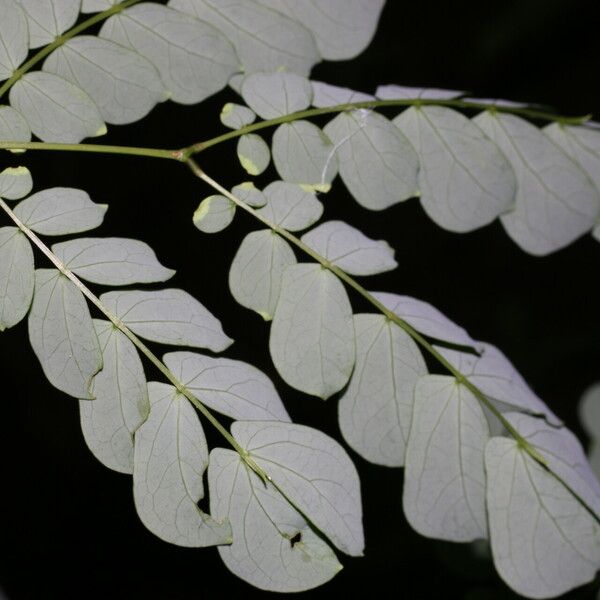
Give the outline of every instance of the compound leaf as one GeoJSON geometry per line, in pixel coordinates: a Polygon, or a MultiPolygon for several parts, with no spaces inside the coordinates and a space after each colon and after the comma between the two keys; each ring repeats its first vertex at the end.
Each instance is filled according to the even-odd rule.
{"type": "Polygon", "coordinates": [[[331,540],[334,545],[347,554],[360,557],[364,548],[360,483],[355,467],[344,449],[334,440],[318,430],[297,424],[268,421],[238,421],[233,423],[231,430],[235,438],[251,457],[271,478],[277,487],[293,505],[310,518],[311,522],[331,540]]]}
{"type": "Polygon", "coordinates": [[[79,14],[81,0],[35,0],[18,0],[27,15],[29,38],[29,47],[33,49],[49,44],[68,29],[74,25],[79,14]]]}
{"type": "Polygon", "coordinates": [[[371,210],[381,210],[418,194],[417,174],[419,165],[417,156],[411,144],[393,123],[381,115],[366,109],[362,109],[348,113],[341,113],[326,125],[324,132],[334,144],[339,162],[339,172],[348,189],[359,204],[371,210]]]}
{"type": "Polygon", "coordinates": [[[241,88],[241,94],[248,106],[263,119],[271,119],[306,109],[310,106],[312,98],[312,88],[308,79],[294,73],[277,72],[273,73],[253,73],[244,78],[241,88]]]}
{"type": "Polygon", "coordinates": [[[58,187],[40,191],[24,200],[15,207],[14,211],[24,224],[35,232],[43,235],[54,236],[77,233],[96,228],[102,224],[108,206],[93,203],[85,191],[71,188],[62,188],[58,187]]]}
{"type": "Polygon", "coordinates": [[[354,315],[354,326],[356,338],[356,364],[349,385],[339,401],[339,425],[344,438],[353,449],[366,459],[374,463],[392,467],[403,466],[412,417],[415,385],[419,377],[427,373],[425,362],[416,345],[407,334],[383,315],[369,314],[354,315]]]}
{"type": "Polygon", "coordinates": [[[452,376],[429,375],[420,379],[416,386],[414,408],[406,455],[403,501],[404,510],[410,525],[423,535],[451,541],[464,542],[487,537],[485,494],[484,450],[489,437],[489,430],[485,415],[477,400],[467,388],[457,383],[452,376]]]}
{"type": "Polygon", "coordinates": [[[449,231],[466,232],[488,224],[512,207],[516,190],[516,180],[511,167],[500,151],[471,120],[454,110],[439,106],[410,107],[393,120],[417,151],[420,162],[419,178],[420,200],[425,211],[433,221],[449,231]]]}
{"type": "Polygon", "coordinates": [[[78,143],[87,137],[100,136],[106,134],[106,127],[96,106],[90,98],[82,89],[61,77],[54,74],[41,71],[28,72],[14,84],[10,91],[10,103],[25,117],[33,133],[45,142],[78,143]]]}
{"type": "Polygon", "coordinates": [[[17,227],[1,227],[0,232],[0,289],[2,293],[0,297],[0,331],[12,327],[21,321],[27,313],[31,304],[34,290],[34,259],[31,245],[25,235],[17,227]]]}
{"type": "Polygon", "coordinates": [[[176,10],[153,3],[147,2],[132,6],[108,19],[101,28],[100,36],[134,50],[152,63],[157,69],[173,100],[183,104],[197,103],[221,90],[233,74],[239,70],[238,59],[232,46],[222,34],[206,22],[202,22],[176,10]]]}
{"type": "Polygon", "coordinates": [[[501,216],[501,221],[509,236],[526,252],[536,255],[545,255],[567,245],[593,227],[600,212],[600,196],[583,171],[546,136],[538,128],[517,116],[486,111],[473,120],[499,147],[509,161],[516,175],[518,185],[514,210],[501,216]]]}
{"type": "Polygon", "coordinates": [[[111,41],[92,36],[77,36],[58,48],[46,60],[42,69],[60,76],[81,88],[90,96],[98,108],[103,119],[108,123],[123,124],[134,122],[146,116],[156,104],[167,99],[168,95],[155,67],[140,54],[111,41]]]}
{"type": "Polygon", "coordinates": [[[266,320],[272,320],[279,297],[282,277],[285,268],[296,263],[296,259],[293,250],[285,240],[270,230],[260,230],[248,234],[243,240],[233,260],[229,274],[229,286],[232,294],[238,303],[257,312],[266,320]]]}
{"type": "Polygon", "coordinates": [[[290,123],[284,123],[277,128],[273,136],[272,151],[274,164],[280,176],[286,181],[302,184],[321,192],[328,192],[331,187],[331,183],[337,174],[338,162],[334,147],[332,143],[320,128],[308,121],[300,120],[290,123]]]}
{"type": "Polygon", "coordinates": [[[302,236],[303,242],[333,264],[352,275],[371,275],[391,270],[398,266],[394,258],[394,250],[384,241],[375,241],[367,237],[358,230],[342,221],[329,221],[319,225],[302,236]]]}
{"type": "Polygon", "coordinates": [[[147,418],[150,410],[147,387],[142,363],[132,342],[111,323],[103,320],[94,320],[94,324],[102,352],[103,360],[103,369],[94,377],[91,390],[96,400],[91,402],[87,400],[80,400],[80,417],[83,434],[88,447],[97,459],[106,466],[116,471],[129,474],[133,473],[133,456],[134,450],[133,435],[138,428],[147,418]]]}
{"type": "Polygon", "coordinates": [[[487,506],[492,550],[496,567],[500,575],[509,586],[518,593],[533,598],[548,598],[557,596],[577,586],[592,580],[600,564],[600,527],[595,519],[555,476],[531,458],[515,439],[493,438],[488,441],[485,453],[485,463],[488,482],[487,491],[487,506]]]}
{"type": "Polygon", "coordinates": [[[216,519],[229,519],[233,534],[233,543],[229,546],[219,546],[218,551],[226,566],[237,576],[260,589],[277,592],[299,592],[314,588],[328,581],[342,569],[333,551],[312,529],[310,525],[270,482],[263,483],[243,462],[238,454],[230,450],[218,448],[211,451],[208,472],[211,511],[216,519]]]}
{"type": "Polygon", "coordinates": [[[33,186],[33,183],[30,171],[25,167],[9,167],[0,172],[0,197],[9,200],[17,200],[29,194],[33,186]]]}
{"type": "Polygon", "coordinates": [[[35,286],[34,297],[29,317],[29,335],[32,346],[50,383],[60,390],[76,398],[85,399],[92,399],[91,386],[93,377],[102,367],[102,353],[85,298],[76,286],[65,276],[55,269],[37,269],[35,273],[35,286]]]}
{"type": "Polygon", "coordinates": [[[231,527],[226,520],[215,520],[198,508],[197,503],[204,495],[203,475],[208,463],[208,451],[205,436],[198,416],[189,401],[172,386],[150,381],[148,388],[151,407],[149,417],[135,433],[134,472],[134,496],[137,512],[144,525],[157,536],[167,542],[187,547],[201,547],[231,543],[231,527]]]}
{"type": "Polygon", "coordinates": [[[270,379],[258,369],[249,364],[240,361],[222,358],[214,358],[191,352],[174,352],[164,355],[164,362],[177,378],[182,383],[207,406],[231,418],[241,420],[265,420],[290,421],[289,417],[270,379]]]}
{"type": "Polygon", "coordinates": [[[318,221],[323,212],[323,205],[316,197],[314,193],[307,191],[297,184],[279,181],[270,184],[262,191],[267,200],[267,204],[257,212],[276,225],[290,231],[296,231],[305,229],[318,221]]]}
{"type": "Polygon", "coordinates": [[[231,0],[225,5],[218,0],[170,0],[169,5],[175,9],[194,16],[203,21],[211,24],[224,34],[235,47],[246,74],[260,71],[275,72],[281,68],[303,75],[307,75],[320,58],[313,36],[305,27],[277,11],[263,6],[252,0],[231,0]]]}
{"type": "Polygon", "coordinates": [[[153,250],[145,242],[123,238],[79,238],[72,240],[52,245],[52,251],[69,269],[82,278],[94,283],[105,285],[127,285],[135,283],[149,283],[165,281],[174,275],[175,271],[165,268],[159,263],[153,250]]]}
{"type": "Polygon", "coordinates": [[[116,291],[103,294],[100,299],[104,306],[134,332],[144,338],[160,343],[205,348],[218,352],[228,347],[234,341],[224,334],[220,322],[199,302],[185,291],[177,289],[167,289],[158,291],[116,291]]]}
{"type": "Polygon", "coordinates": [[[326,399],[345,386],[351,374],[355,359],[354,332],[351,307],[345,290],[341,282],[329,271],[316,264],[305,263],[289,266],[283,273],[280,296],[276,308],[270,335],[270,351],[275,366],[282,377],[289,385],[306,393],[326,399]]]}

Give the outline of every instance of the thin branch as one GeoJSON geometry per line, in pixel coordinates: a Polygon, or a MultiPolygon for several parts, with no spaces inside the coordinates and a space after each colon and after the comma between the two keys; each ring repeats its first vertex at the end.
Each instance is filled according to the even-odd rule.
{"type": "Polygon", "coordinates": [[[377,100],[348,103],[327,107],[310,109],[293,113],[272,119],[261,121],[201,142],[194,144],[183,150],[184,155],[188,157],[221,143],[251,133],[285,123],[303,119],[307,119],[323,115],[359,109],[368,109],[389,107],[414,106],[440,106],[465,109],[466,110],[485,110],[522,116],[531,119],[555,122],[567,125],[581,125],[590,119],[593,115],[577,116],[564,116],[545,111],[527,108],[491,105],[472,101],[456,99],[399,99],[397,100],[377,100]]]}

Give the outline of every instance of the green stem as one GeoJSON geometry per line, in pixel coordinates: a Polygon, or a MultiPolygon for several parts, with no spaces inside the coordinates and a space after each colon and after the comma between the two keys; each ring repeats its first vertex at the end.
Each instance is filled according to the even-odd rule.
{"type": "Polygon", "coordinates": [[[208,148],[226,141],[273,126],[302,119],[306,119],[323,115],[359,109],[371,109],[380,107],[415,106],[441,106],[471,110],[487,110],[518,115],[527,118],[561,123],[567,125],[580,125],[590,119],[591,115],[575,117],[557,115],[553,113],[528,108],[497,106],[465,100],[455,99],[403,99],[399,100],[376,100],[342,104],[321,108],[314,108],[251,124],[241,128],[193,145],[183,149],[184,156],[189,157],[208,148]]]}
{"type": "Polygon", "coordinates": [[[184,153],[180,150],[175,150],[137,147],[94,144],[71,144],[57,143],[35,142],[22,142],[0,141],[0,150],[19,151],[31,150],[76,152],[109,154],[128,155],[185,161],[184,153]]]}
{"type": "Polygon", "coordinates": [[[0,99],[11,87],[17,81],[27,72],[57,48],[64,44],[69,40],[80,33],[128,7],[142,0],[126,0],[117,4],[102,12],[92,16],[63,34],[59,36],[51,43],[45,46],[19,68],[15,70],[13,74],[0,88],[0,99]]]}
{"type": "Polygon", "coordinates": [[[308,255],[323,266],[356,291],[387,318],[402,329],[456,378],[457,382],[466,387],[502,424],[524,450],[538,462],[547,467],[547,462],[541,454],[524,438],[519,434],[505,417],[490,401],[480,389],[471,382],[414,328],[395,313],[389,309],[344,271],[305,244],[293,234],[275,224],[244,202],[238,198],[205,173],[194,160],[190,158],[187,163],[194,174],[213,188],[236,204],[240,208],[249,213],[256,219],[308,255]]]}
{"type": "Polygon", "coordinates": [[[39,239],[37,235],[23,223],[0,197],[0,206],[4,211],[37,248],[41,251],[64,276],[68,278],[95,307],[118,329],[133,343],[136,347],[166,378],[170,383],[194,405],[197,409],[217,430],[239,454],[244,461],[264,480],[270,480],[269,476],[250,458],[249,454],[214,416],[210,411],[185,385],[181,383],[167,367],[116,315],[112,314],[80,279],[62,263],[50,249],[39,239]]]}

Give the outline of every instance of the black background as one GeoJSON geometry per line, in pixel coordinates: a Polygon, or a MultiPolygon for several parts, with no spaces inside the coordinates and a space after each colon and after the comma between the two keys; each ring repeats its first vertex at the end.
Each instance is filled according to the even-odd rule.
{"type": "MultiPolygon", "coordinates": [[[[228,573],[214,549],[190,550],[164,544],[144,529],[133,508],[130,478],[107,470],[88,452],[79,429],[77,403],[49,386],[28,344],[25,322],[0,336],[1,391],[0,480],[0,585],[11,600],[46,598],[179,600],[194,598],[265,596],[228,573]]],[[[364,279],[367,288],[411,295],[433,303],[480,340],[490,341],[503,349],[542,398],[580,435],[575,406],[585,388],[600,378],[599,289],[600,244],[588,236],[547,258],[528,257],[509,239],[498,222],[466,236],[444,232],[427,218],[415,199],[378,214],[357,207],[338,179],[334,191],[324,197],[326,219],[343,218],[373,237],[386,239],[394,246],[400,267],[391,274],[364,279]]],[[[568,114],[600,113],[599,63],[600,39],[592,3],[569,0],[502,0],[495,2],[389,1],[371,48],[355,61],[317,65],[312,77],[369,92],[383,82],[471,90],[475,95],[542,102],[568,114]]],[[[227,288],[227,271],[241,238],[257,224],[241,214],[227,231],[211,237],[193,228],[191,214],[208,191],[182,165],[150,159],[31,152],[18,160],[32,169],[36,189],[54,186],[83,187],[96,202],[111,204],[105,223],[97,235],[139,238],[151,244],[164,264],[179,271],[169,285],[188,290],[223,320],[225,331],[237,340],[226,356],[251,362],[271,375],[295,421],[320,428],[341,440],[336,422],[336,397],[324,402],[294,392],[275,374],[267,352],[268,328],[259,316],[236,305],[227,288]]],[[[340,593],[361,598],[379,591],[407,598],[515,599],[487,561],[476,558],[468,545],[446,544],[424,539],[410,530],[401,511],[402,470],[372,466],[350,451],[362,478],[367,547],[364,559],[341,558],[346,567],[331,583],[308,594],[318,598],[340,593]]],[[[177,148],[222,133],[218,115],[223,104],[237,98],[229,89],[197,107],[162,104],[139,124],[111,128],[103,143],[177,148]]],[[[206,171],[229,188],[247,178],[235,160],[234,142],[197,157],[206,171]]],[[[597,583],[568,594],[568,599],[594,598],[597,583]]],[[[258,180],[264,184],[275,177],[271,170],[258,180]]],[[[18,163],[6,154],[0,166],[18,163]]],[[[368,309],[352,296],[355,310],[368,309]]],[[[222,443],[207,431],[212,444],[222,443]]],[[[158,376],[148,368],[149,379],[158,376]]]]}

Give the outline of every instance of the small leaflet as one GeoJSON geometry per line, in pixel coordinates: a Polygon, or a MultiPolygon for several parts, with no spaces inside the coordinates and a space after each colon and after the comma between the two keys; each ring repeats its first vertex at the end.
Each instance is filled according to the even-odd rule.
{"type": "Polygon", "coordinates": [[[84,90],[96,104],[102,117],[107,123],[118,124],[126,124],[139,120],[148,114],[158,102],[166,101],[168,94],[155,67],[144,56],[111,41],[94,36],[77,36],[55,50],[44,62],[43,70],[60,76],[84,90]]]}
{"type": "Polygon", "coordinates": [[[366,109],[361,109],[350,113],[341,113],[326,125],[324,132],[334,144],[338,157],[340,174],[347,188],[360,205],[371,210],[382,210],[418,194],[417,176],[419,165],[418,158],[411,144],[395,125],[381,115],[366,109]]]}
{"type": "Polygon", "coordinates": [[[263,483],[243,462],[238,454],[230,450],[216,448],[211,451],[208,472],[211,511],[215,519],[228,519],[231,524],[233,539],[232,545],[218,547],[219,554],[229,570],[240,578],[259,589],[276,592],[300,592],[320,586],[336,575],[342,568],[331,548],[314,532],[306,521],[270,482],[263,483]]]}
{"type": "Polygon", "coordinates": [[[20,5],[26,13],[29,33],[29,47],[33,49],[50,44],[59,36],[74,25],[79,14],[81,0],[41,0],[19,0],[20,5]]]}
{"type": "Polygon", "coordinates": [[[310,106],[312,98],[312,87],[307,78],[294,73],[280,72],[273,73],[253,73],[244,78],[241,89],[241,95],[249,107],[263,119],[271,119],[304,110],[310,106]]]}
{"type": "Polygon", "coordinates": [[[22,198],[31,192],[33,185],[32,177],[30,171],[25,167],[22,166],[18,167],[9,167],[0,172],[0,197],[7,200],[16,200],[22,198]]]}
{"type": "Polygon", "coordinates": [[[282,69],[302,75],[307,75],[315,64],[321,60],[312,33],[299,23],[275,10],[262,6],[253,0],[230,0],[225,7],[220,0],[170,0],[169,6],[177,10],[191,15],[214,26],[226,36],[234,46],[245,73],[264,72],[275,72],[282,69]]]}
{"type": "Polygon", "coordinates": [[[1,227],[0,232],[0,289],[2,293],[0,297],[0,332],[14,326],[24,318],[28,311],[33,297],[34,285],[34,257],[30,242],[22,232],[16,227],[1,227]]]}
{"type": "Polygon", "coordinates": [[[506,413],[505,416],[514,428],[544,456],[551,471],[560,477],[573,493],[577,495],[600,521],[600,483],[587,460],[581,444],[572,432],[564,426],[559,428],[548,425],[544,420],[522,413],[506,413]]]}
{"type": "Polygon", "coordinates": [[[407,446],[403,495],[403,508],[408,521],[415,530],[428,537],[458,542],[465,542],[487,537],[485,498],[486,478],[484,468],[484,450],[489,437],[489,430],[485,415],[477,400],[467,388],[457,383],[452,376],[429,375],[420,379],[416,386],[413,417],[407,446]]]}
{"type": "Polygon", "coordinates": [[[257,312],[267,321],[273,318],[279,298],[283,273],[286,267],[297,263],[293,250],[285,240],[270,230],[261,230],[249,233],[243,240],[233,260],[229,274],[229,288],[236,301],[241,305],[257,312]]]}
{"type": "Polygon", "coordinates": [[[235,51],[227,39],[204,19],[200,21],[171,8],[153,3],[147,2],[132,6],[109,18],[103,25],[99,36],[136,51],[156,67],[173,101],[184,104],[195,104],[216,93],[226,86],[230,77],[240,69],[235,51]]]}
{"type": "Polygon", "coordinates": [[[514,440],[505,438],[491,438],[485,450],[485,464],[488,481],[487,490],[487,507],[492,548],[495,566],[503,580],[517,593],[531,598],[548,598],[558,596],[575,587],[591,581],[600,565],[600,527],[595,519],[556,477],[535,461],[514,440]]]}
{"type": "Polygon", "coordinates": [[[29,38],[27,20],[25,13],[17,3],[12,0],[4,0],[0,5],[0,38],[2,42],[0,45],[0,82],[11,77],[15,71],[26,58],[29,50],[28,42],[29,38]]]}
{"type": "Polygon", "coordinates": [[[258,0],[262,4],[290,15],[300,22],[313,33],[319,51],[322,57],[327,60],[342,60],[354,58],[366,48],[372,39],[375,32],[385,0],[318,0],[314,2],[307,2],[303,0],[258,0]]]}
{"type": "Polygon", "coordinates": [[[229,102],[225,104],[220,114],[220,119],[223,125],[229,128],[236,130],[248,125],[254,122],[256,118],[256,114],[249,108],[243,105],[229,102]]]}
{"type": "Polygon", "coordinates": [[[103,368],[94,378],[91,386],[95,401],[80,400],[80,417],[83,434],[89,449],[99,461],[109,468],[122,473],[133,474],[133,455],[134,451],[133,434],[146,419],[150,410],[145,376],[141,360],[133,343],[109,322],[101,320],[94,320],[94,324],[102,352],[103,360],[103,368]]]}
{"type": "Polygon", "coordinates": [[[289,231],[297,231],[305,229],[319,220],[323,212],[323,206],[314,193],[305,190],[297,184],[278,181],[270,183],[263,191],[268,203],[257,212],[273,223],[289,231]]]}
{"type": "Polygon", "coordinates": [[[441,89],[437,88],[429,88],[413,87],[393,85],[384,85],[377,87],[375,94],[377,98],[384,100],[415,100],[419,99],[428,100],[449,100],[458,98],[464,95],[463,91],[441,89]]]}
{"type": "Polygon", "coordinates": [[[85,92],[65,79],[53,74],[40,71],[28,72],[14,84],[10,91],[10,102],[26,119],[33,133],[45,142],[78,143],[87,137],[103,136],[107,130],[97,107],[85,92]]]}
{"type": "Polygon", "coordinates": [[[515,210],[500,216],[502,223],[509,236],[525,251],[534,255],[545,255],[564,247],[589,230],[596,224],[600,211],[600,196],[584,172],[559,149],[541,130],[515,115],[496,113],[486,111],[475,117],[474,121],[499,147],[513,168],[518,182],[515,210]]]}
{"type": "Polygon", "coordinates": [[[304,263],[290,266],[283,273],[280,296],[276,308],[270,335],[270,351],[274,364],[282,378],[291,386],[308,394],[327,399],[346,385],[353,370],[355,359],[354,331],[351,306],[345,289],[335,275],[317,264],[304,263]]]}
{"type": "Polygon", "coordinates": [[[24,200],[15,207],[14,211],[24,224],[37,233],[42,235],[55,236],[84,232],[99,227],[102,223],[107,209],[107,205],[93,203],[86,192],[78,189],[57,187],[40,191],[24,200]]]}
{"type": "Polygon", "coordinates": [[[589,451],[588,454],[590,464],[597,478],[600,478],[600,384],[596,383],[586,390],[581,399],[578,408],[580,423],[590,439],[589,451]]]}
{"type": "Polygon", "coordinates": [[[232,543],[231,528],[226,520],[215,520],[196,505],[204,495],[203,475],[208,463],[208,450],[203,430],[197,414],[189,401],[172,386],[150,381],[148,388],[151,407],[149,417],[135,433],[134,471],[133,475],[135,504],[139,517],[147,528],[162,540],[184,547],[202,547],[232,543]]]}
{"type": "Polygon", "coordinates": [[[502,352],[497,348],[487,343],[478,343],[478,348],[482,353],[480,357],[441,347],[436,348],[440,353],[489,398],[501,403],[500,409],[505,411],[507,406],[536,415],[543,415],[551,425],[560,426],[562,423],[546,405],[529,387],[524,379],[502,352]]]}
{"type": "Polygon", "coordinates": [[[600,131],[593,128],[582,126],[569,126],[558,123],[552,123],[544,128],[543,132],[553,141],[583,170],[593,183],[597,191],[600,193],[600,131]]]}
{"type": "Polygon", "coordinates": [[[260,175],[268,166],[270,162],[270,152],[269,147],[262,137],[256,134],[245,134],[240,137],[237,144],[237,153],[239,161],[248,174],[255,176],[260,175]]]}
{"type": "Polygon", "coordinates": [[[268,421],[236,421],[231,428],[232,434],[241,446],[248,451],[251,457],[270,477],[279,490],[328,537],[337,548],[350,556],[361,556],[364,548],[360,483],[356,469],[343,447],[330,437],[315,429],[297,424],[268,421]]]}
{"type": "Polygon", "coordinates": [[[435,307],[428,303],[411,297],[384,292],[371,292],[372,295],[389,309],[421,333],[431,338],[466,346],[477,347],[481,344],[474,341],[464,329],[449,319],[435,307]]]}
{"type": "Polygon", "coordinates": [[[37,269],[35,273],[35,293],[28,320],[30,342],[50,383],[60,390],[76,398],[92,400],[95,396],[90,392],[93,377],[102,367],[102,356],[98,340],[85,298],[79,290],[70,280],[55,269],[37,269]]]}
{"type": "Polygon", "coordinates": [[[377,464],[393,467],[403,466],[412,417],[415,385],[419,378],[427,373],[425,362],[415,343],[407,334],[383,315],[371,314],[358,314],[353,316],[356,338],[356,364],[349,385],[339,401],[339,423],[342,434],[347,443],[365,459],[377,464]]]}
{"type": "Polygon", "coordinates": [[[105,293],[100,298],[103,305],[135,333],[146,339],[165,344],[207,348],[215,352],[223,351],[234,341],[224,334],[220,322],[199,302],[185,291],[178,289],[167,289],[158,291],[118,291],[105,293]]]}
{"type": "Polygon", "coordinates": [[[221,231],[228,227],[233,221],[236,210],[236,206],[231,200],[224,196],[220,195],[211,195],[203,200],[194,213],[193,218],[193,223],[199,230],[205,233],[216,233],[221,231]]]}
{"type": "Polygon", "coordinates": [[[273,136],[272,151],[274,164],[281,178],[286,181],[302,184],[324,193],[328,192],[331,187],[331,183],[337,174],[338,168],[338,161],[333,144],[320,128],[308,121],[300,120],[290,123],[284,123],[276,129],[273,136]]]}
{"type": "Polygon", "coordinates": [[[374,96],[361,92],[355,91],[350,89],[332,85],[323,82],[312,80],[311,84],[313,91],[312,105],[317,108],[322,108],[344,104],[368,101],[372,101],[376,99],[374,96]]]}
{"type": "Polygon", "coordinates": [[[333,220],[323,223],[306,233],[301,238],[303,242],[329,261],[351,275],[371,275],[388,271],[398,266],[394,258],[394,251],[386,241],[376,241],[367,237],[357,229],[342,221],[333,220]]]}
{"type": "MultiPolygon", "coordinates": [[[[4,105],[0,105],[0,139],[8,141],[30,141],[31,137],[31,132],[27,123],[23,116],[12,107],[4,105]]],[[[22,152],[13,150],[12,152],[22,152]]]]}
{"type": "Polygon", "coordinates": [[[185,387],[189,390],[206,406],[236,420],[264,420],[291,421],[278,394],[270,379],[261,371],[249,364],[240,361],[223,358],[214,358],[191,352],[172,352],[162,358],[169,369],[185,387]]]}
{"type": "Polygon", "coordinates": [[[252,181],[248,181],[240,184],[231,189],[231,194],[248,205],[255,208],[260,208],[266,205],[267,200],[263,193],[258,189],[257,189],[252,181]]]}
{"type": "Polygon", "coordinates": [[[80,277],[93,283],[118,286],[136,283],[150,283],[166,281],[174,275],[175,271],[165,268],[159,263],[153,250],[145,242],[123,238],[79,238],[56,244],[52,246],[53,253],[73,272],[80,277]]]}
{"type": "Polygon", "coordinates": [[[420,201],[427,215],[440,226],[450,231],[465,232],[482,227],[512,208],[516,191],[516,180],[511,166],[495,144],[489,140],[471,120],[454,110],[440,106],[410,107],[392,121],[409,140],[417,152],[420,162],[419,178],[420,201]]]}

